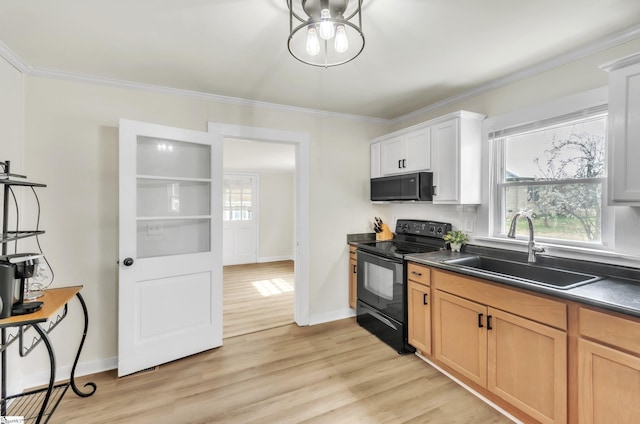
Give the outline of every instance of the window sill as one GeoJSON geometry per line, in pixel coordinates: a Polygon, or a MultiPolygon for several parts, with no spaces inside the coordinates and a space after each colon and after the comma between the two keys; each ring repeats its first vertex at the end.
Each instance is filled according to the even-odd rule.
{"type": "MultiPolygon", "coordinates": [[[[555,257],[580,260],[595,262],[606,264],[640,268],[640,256],[626,254],[609,250],[585,248],[584,247],[561,245],[536,241],[536,245],[545,248],[544,255],[555,257]]],[[[525,252],[527,252],[527,242],[522,240],[516,240],[498,237],[473,237],[473,243],[482,246],[525,252]]]]}

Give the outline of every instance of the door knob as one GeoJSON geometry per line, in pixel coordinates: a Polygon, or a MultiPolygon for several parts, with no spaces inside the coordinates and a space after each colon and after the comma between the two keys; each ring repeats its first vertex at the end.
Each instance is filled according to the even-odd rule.
{"type": "Polygon", "coordinates": [[[128,267],[129,266],[133,265],[134,261],[132,258],[129,257],[124,259],[123,264],[128,267]]]}

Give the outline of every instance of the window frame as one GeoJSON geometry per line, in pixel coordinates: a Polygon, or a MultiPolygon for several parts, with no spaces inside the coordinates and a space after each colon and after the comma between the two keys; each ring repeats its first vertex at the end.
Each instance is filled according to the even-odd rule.
{"type": "MultiPolygon", "coordinates": [[[[521,182],[503,183],[502,178],[505,164],[504,153],[505,138],[519,133],[545,128],[565,122],[569,123],[583,117],[588,119],[603,113],[608,113],[608,93],[604,87],[531,108],[496,117],[488,118],[485,122],[485,139],[488,143],[489,174],[487,179],[488,183],[488,202],[486,235],[488,241],[493,241],[526,244],[529,234],[517,234],[516,240],[507,238],[503,224],[507,216],[502,206],[504,199],[504,186],[554,185],[565,183],[574,183],[599,182],[601,186],[601,236],[599,242],[567,240],[536,236],[536,241],[553,248],[611,252],[615,250],[614,233],[615,209],[607,204],[608,169],[605,177],[579,180],[557,180],[552,183],[546,182],[521,182]]],[[[605,160],[605,170],[607,165],[605,160]]]]}

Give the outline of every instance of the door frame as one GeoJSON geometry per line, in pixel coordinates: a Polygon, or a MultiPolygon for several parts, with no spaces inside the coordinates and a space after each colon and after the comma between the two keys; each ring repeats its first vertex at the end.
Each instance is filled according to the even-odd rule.
{"type": "Polygon", "coordinates": [[[295,286],[294,295],[295,299],[294,312],[294,319],[297,325],[302,326],[309,325],[310,305],[309,299],[310,287],[310,271],[309,215],[310,207],[309,184],[309,147],[310,137],[308,133],[267,128],[209,122],[207,131],[217,133],[224,138],[236,138],[262,142],[268,142],[287,143],[292,144],[296,147],[295,188],[296,197],[295,202],[295,233],[296,247],[294,257],[294,278],[295,286]]]}

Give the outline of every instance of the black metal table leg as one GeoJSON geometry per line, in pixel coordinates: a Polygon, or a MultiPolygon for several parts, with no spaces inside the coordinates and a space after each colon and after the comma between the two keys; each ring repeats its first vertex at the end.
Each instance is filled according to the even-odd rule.
{"type": "Polygon", "coordinates": [[[39,324],[31,325],[40,336],[46,347],[49,355],[50,363],[50,377],[48,386],[42,405],[40,412],[37,417],[36,424],[39,424],[41,421],[47,408],[50,397],[54,387],[56,370],[56,364],[54,351],[50,341],[46,332],[41,328],[39,324]]]}
{"type": "Polygon", "coordinates": [[[97,388],[96,384],[92,382],[87,383],[82,387],[92,387],[87,393],[83,392],[76,386],[75,379],[75,373],[76,369],[83,346],[86,338],[88,326],[88,311],[84,300],[79,291],[76,296],[81,304],[84,316],[84,325],[83,334],[80,343],[72,368],[70,376],[70,384],[75,394],[81,397],[86,397],[90,396],[94,394],[97,388]]]}

